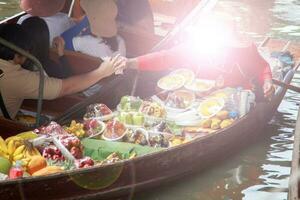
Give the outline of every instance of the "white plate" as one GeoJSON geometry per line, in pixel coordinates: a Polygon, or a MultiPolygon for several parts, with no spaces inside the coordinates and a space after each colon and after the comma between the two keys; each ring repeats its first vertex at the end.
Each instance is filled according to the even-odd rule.
{"type": "Polygon", "coordinates": [[[123,134],[119,137],[117,138],[113,138],[115,139],[105,137],[105,134],[102,135],[102,138],[107,141],[118,141],[122,140],[123,137],[127,134],[128,130],[129,129],[126,129],[123,134]]]}
{"type": "Polygon", "coordinates": [[[186,84],[184,87],[189,90],[191,91],[198,92],[206,92],[212,89],[215,85],[215,81],[211,80],[197,79],[195,79],[192,83],[186,84]],[[195,87],[195,84],[197,84],[197,82],[210,85],[210,86],[204,89],[200,89],[195,87]]]}
{"type": "Polygon", "coordinates": [[[163,90],[176,90],[184,86],[185,82],[185,78],[181,75],[176,74],[172,75],[169,75],[165,76],[158,81],[157,84],[158,87],[163,90]],[[170,84],[166,84],[166,80],[168,83],[170,84]]]}
{"type": "Polygon", "coordinates": [[[103,122],[99,120],[97,120],[99,124],[101,124],[102,129],[97,133],[89,136],[88,138],[93,138],[100,135],[104,132],[106,128],[106,124],[103,122]]]}
{"type": "Polygon", "coordinates": [[[221,98],[220,99],[214,98],[210,98],[208,99],[207,99],[200,103],[199,107],[197,109],[198,113],[201,117],[206,119],[209,118],[213,117],[214,116],[223,109],[225,105],[225,101],[221,98]],[[199,111],[200,107],[204,106],[205,102],[206,103],[210,101],[216,101],[221,105],[215,108],[211,108],[210,114],[211,113],[209,116],[205,115],[204,115],[199,111]]]}
{"type": "Polygon", "coordinates": [[[195,74],[192,70],[183,68],[179,68],[181,69],[178,69],[170,73],[170,75],[179,75],[183,76],[185,80],[185,84],[186,84],[194,80],[195,78],[195,74]]]}

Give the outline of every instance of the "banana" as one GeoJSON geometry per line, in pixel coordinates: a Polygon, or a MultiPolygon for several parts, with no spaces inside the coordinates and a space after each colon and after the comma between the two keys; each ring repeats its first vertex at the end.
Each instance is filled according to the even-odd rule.
{"type": "Polygon", "coordinates": [[[37,148],[33,148],[32,153],[33,151],[34,155],[38,156],[42,156],[41,155],[37,148]]]}
{"type": "Polygon", "coordinates": [[[18,156],[16,155],[22,154],[26,147],[25,145],[22,145],[17,148],[16,149],[13,154],[13,157],[18,156]]]}
{"type": "Polygon", "coordinates": [[[10,155],[12,155],[16,149],[15,142],[14,140],[10,140],[7,145],[8,153],[10,155]]]}
{"type": "Polygon", "coordinates": [[[5,152],[0,149],[0,156],[5,158],[9,159],[9,154],[5,152]]]}
{"type": "Polygon", "coordinates": [[[1,136],[0,137],[0,149],[6,153],[8,152],[7,146],[5,142],[1,136]]]}
{"type": "Polygon", "coordinates": [[[32,157],[32,156],[28,150],[29,149],[25,149],[24,152],[25,157],[28,158],[32,157]]]}
{"type": "Polygon", "coordinates": [[[10,136],[12,137],[8,137],[5,141],[6,145],[7,144],[12,140],[21,140],[23,139],[17,136],[10,136]]]}
{"type": "Polygon", "coordinates": [[[24,154],[19,154],[15,156],[13,156],[13,160],[15,161],[20,160],[24,158],[24,154]]]}
{"type": "Polygon", "coordinates": [[[27,140],[34,139],[38,137],[38,135],[32,131],[28,131],[28,132],[21,133],[17,135],[16,136],[21,138],[25,140],[27,140]]]}

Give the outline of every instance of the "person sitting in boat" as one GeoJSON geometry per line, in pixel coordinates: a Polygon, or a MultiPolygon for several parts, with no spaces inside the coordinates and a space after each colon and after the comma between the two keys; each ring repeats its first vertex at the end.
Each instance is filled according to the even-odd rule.
{"type": "Polygon", "coordinates": [[[67,50],[78,51],[91,56],[103,58],[118,54],[125,56],[126,54],[125,42],[121,37],[117,35],[117,29],[116,18],[118,13],[118,9],[116,3],[112,0],[80,0],[80,6],[75,6],[74,9],[82,9],[86,16],[78,24],[66,31],[61,35],[65,41],[67,50]]]}
{"type": "Polygon", "coordinates": [[[22,10],[26,12],[27,14],[23,16],[19,19],[17,23],[21,24],[28,18],[34,16],[38,16],[45,20],[46,24],[47,23],[50,35],[49,42],[50,46],[53,42],[54,38],[61,35],[62,33],[75,25],[75,23],[71,18],[70,19],[66,13],[60,12],[65,4],[65,0],[50,0],[52,1],[46,0],[21,0],[20,2],[20,6],[22,10]]]}
{"type": "Polygon", "coordinates": [[[148,33],[154,33],[154,18],[151,6],[148,0],[117,0],[118,12],[117,20],[120,26],[124,25],[128,27],[133,27],[138,30],[147,32],[148,33]]]}
{"type": "Polygon", "coordinates": [[[144,71],[161,71],[176,67],[189,66],[196,72],[197,76],[201,78],[218,80],[218,82],[223,82],[223,86],[236,87],[242,87],[245,89],[253,89],[255,92],[256,100],[259,101],[269,98],[274,94],[275,90],[272,81],[272,73],[269,65],[259,53],[257,47],[252,43],[242,38],[233,27],[233,21],[229,26],[225,26],[228,31],[228,38],[224,35],[227,35],[224,30],[225,27],[218,25],[218,31],[204,33],[206,32],[205,28],[200,30],[201,33],[193,30],[193,34],[196,35],[196,40],[192,40],[178,45],[168,50],[163,50],[127,60],[127,67],[144,71]],[[221,35],[224,45],[218,46],[219,44],[214,45],[213,42],[221,42],[216,38],[221,35]],[[210,39],[208,38],[212,36],[216,37],[210,39]],[[201,34],[202,38],[198,38],[201,34]]]}
{"type": "MultiPolygon", "coordinates": [[[[40,78],[38,72],[33,72],[22,68],[21,66],[26,62],[27,58],[0,44],[0,68],[5,74],[0,81],[0,89],[5,107],[1,106],[2,112],[2,116],[8,116],[13,119],[16,115],[20,108],[24,99],[38,99],[39,83],[40,78]]],[[[91,72],[81,75],[70,77],[66,79],[60,79],[48,77],[45,77],[44,84],[44,93],[43,95],[44,99],[54,99],[79,92],[84,90],[98,82],[100,80],[113,74],[118,70],[122,69],[124,64],[124,60],[120,58],[120,55],[103,62],[98,68],[91,72]]],[[[30,38],[24,30],[22,26],[17,24],[4,24],[0,26],[0,37],[22,49],[29,52],[31,51],[31,42],[30,38]]]]}
{"type": "MultiPolygon", "coordinates": [[[[31,54],[35,56],[41,63],[47,75],[54,78],[61,78],[61,79],[70,77],[72,73],[72,70],[69,64],[67,59],[64,55],[64,40],[59,37],[54,38],[53,45],[59,58],[58,61],[60,62],[55,62],[49,58],[50,51],[49,38],[49,31],[48,27],[46,23],[42,18],[38,17],[30,17],[25,20],[21,25],[28,34],[33,42],[33,48],[31,54]]],[[[32,66],[27,66],[30,67],[32,66]]]]}

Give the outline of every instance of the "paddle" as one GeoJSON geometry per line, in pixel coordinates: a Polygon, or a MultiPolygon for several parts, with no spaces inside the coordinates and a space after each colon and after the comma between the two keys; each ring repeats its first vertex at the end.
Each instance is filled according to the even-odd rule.
{"type": "MultiPolygon", "coordinates": [[[[273,84],[286,88],[284,89],[289,89],[296,92],[300,93],[300,87],[294,86],[290,84],[285,83],[281,81],[274,79],[272,79],[273,83],[273,84]]],[[[295,66],[294,71],[298,71],[297,70],[300,66],[300,60],[299,63],[295,66]]]]}

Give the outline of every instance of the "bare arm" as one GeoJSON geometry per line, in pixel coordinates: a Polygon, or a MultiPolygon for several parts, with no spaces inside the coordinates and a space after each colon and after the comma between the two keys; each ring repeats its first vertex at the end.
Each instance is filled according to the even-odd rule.
{"type": "Polygon", "coordinates": [[[76,93],[84,90],[88,88],[96,83],[102,79],[111,75],[124,67],[124,61],[120,56],[116,56],[108,61],[104,61],[100,66],[100,67],[93,71],[86,74],[71,77],[63,80],[62,83],[62,89],[59,96],[64,96],[76,93]]]}

